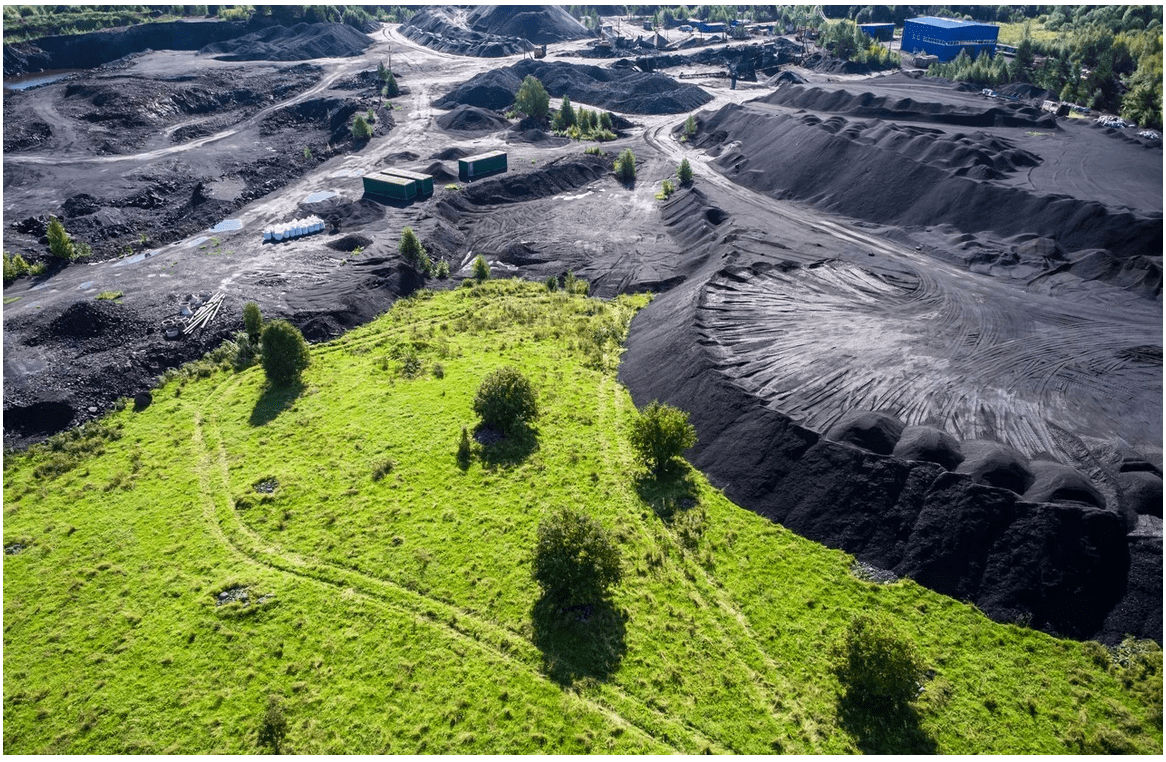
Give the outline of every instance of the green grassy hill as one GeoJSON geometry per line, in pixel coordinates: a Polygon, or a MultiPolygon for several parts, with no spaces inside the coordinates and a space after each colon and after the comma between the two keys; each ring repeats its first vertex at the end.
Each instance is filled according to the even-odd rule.
{"type": "Polygon", "coordinates": [[[4,752],[9,753],[252,753],[271,748],[271,729],[287,723],[280,750],[297,753],[683,753],[1014,752],[1161,751],[1161,650],[1143,645],[1125,667],[1103,648],[990,621],[973,608],[905,581],[879,585],[856,577],[849,555],[819,546],[732,504],[694,471],[662,485],[648,481],[627,442],[635,407],[615,376],[622,338],[643,297],[602,302],[513,281],[406,299],[376,322],[314,349],[301,387],[281,394],[266,390],[259,367],[236,373],[203,361],[157,391],[145,411],[126,410],[4,462],[4,752]],[[579,508],[600,520],[618,541],[625,573],[610,602],[559,616],[542,604],[529,570],[538,521],[564,505],[579,508]],[[858,612],[881,613],[912,638],[930,672],[912,711],[887,718],[843,703],[829,652],[858,612]],[[503,364],[516,364],[537,387],[542,412],[531,435],[483,447],[464,470],[455,458],[462,427],[476,425],[471,402],[483,377],[503,364]]]}

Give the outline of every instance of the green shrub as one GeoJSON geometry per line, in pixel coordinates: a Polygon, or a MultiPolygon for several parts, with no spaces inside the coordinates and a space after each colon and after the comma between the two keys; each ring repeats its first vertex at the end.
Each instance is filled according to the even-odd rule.
{"type": "Polygon", "coordinates": [[[834,672],[840,681],[848,699],[872,709],[894,710],[905,706],[917,696],[923,675],[922,663],[912,642],[898,630],[888,618],[862,614],[853,618],[842,639],[832,650],[834,672]]]}
{"type": "Polygon", "coordinates": [[[611,132],[614,137],[614,130],[612,116],[611,112],[603,112],[599,117],[599,127],[603,130],[611,132]]]}
{"type": "Polygon", "coordinates": [[[434,270],[434,273],[437,278],[443,280],[448,278],[450,274],[450,269],[449,262],[444,259],[440,259],[434,270]]]}
{"type": "Polygon", "coordinates": [[[566,606],[594,603],[604,598],[621,579],[620,556],[617,546],[606,529],[592,517],[571,508],[564,508],[541,520],[537,532],[537,541],[532,568],[532,577],[546,596],[566,606]]]}
{"type": "Polygon", "coordinates": [[[267,323],[261,332],[262,363],[267,379],[272,385],[279,386],[286,385],[298,380],[302,372],[310,363],[310,352],[301,332],[285,320],[276,320],[267,323]]]}
{"type": "Polygon", "coordinates": [[[398,248],[401,255],[412,267],[426,275],[432,274],[433,266],[428,254],[413,229],[407,226],[402,231],[398,248]]]}
{"type": "Polygon", "coordinates": [[[671,196],[675,191],[675,187],[669,179],[662,180],[661,190],[656,195],[657,200],[665,200],[671,196]]]}
{"type": "Polygon", "coordinates": [[[48,226],[47,235],[49,240],[50,252],[54,257],[67,261],[72,261],[81,257],[86,256],[91,252],[88,245],[74,242],[65,229],[61,222],[54,216],[50,216],[50,222],[48,226]]]}
{"type": "Polygon", "coordinates": [[[107,290],[99,293],[96,297],[97,300],[105,300],[114,301],[121,298],[123,295],[123,291],[117,291],[107,290]]]}
{"type": "Polygon", "coordinates": [[[486,426],[506,432],[512,431],[519,426],[534,420],[538,415],[537,395],[529,380],[514,366],[503,366],[487,376],[482,382],[473,403],[473,410],[486,426]]]}
{"type": "Polygon", "coordinates": [[[601,147],[597,146],[589,146],[584,149],[584,153],[590,155],[604,155],[604,152],[601,147]]]}
{"type": "Polygon", "coordinates": [[[303,155],[305,160],[311,160],[313,156],[312,152],[310,147],[304,147],[303,151],[303,155]]]}
{"type": "Polygon", "coordinates": [[[680,164],[677,171],[677,175],[680,182],[685,185],[691,184],[693,180],[694,174],[690,164],[687,158],[684,158],[680,164]]]}
{"type": "Polygon", "coordinates": [[[3,254],[3,280],[5,287],[18,278],[28,274],[33,273],[34,268],[30,267],[21,254],[11,255],[6,250],[3,254]]]}
{"type": "Polygon", "coordinates": [[[527,75],[521,85],[515,96],[515,109],[537,119],[545,118],[549,113],[549,95],[540,81],[531,75],[527,75]]]}
{"type": "Polygon", "coordinates": [[[244,324],[247,336],[251,343],[258,345],[263,325],[263,322],[259,306],[254,302],[248,302],[244,306],[242,311],[244,324]]]}
{"type": "Polygon", "coordinates": [[[288,725],[279,696],[273,694],[268,696],[267,707],[261,722],[258,737],[260,746],[271,749],[274,753],[279,754],[281,746],[286,736],[288,725]]]}
{"type": "Polygon", "coordinates": [[[695,429],[689,422],[687,413],[679,409],[654,400],[644,408],[633,423],[630,438],[632,447],[639,455],[644,464],[657,479],[665,475],[673,459],[677,457],[686,449],[694,445],[697,440],[695,429]]]}
{"type": "Polygon", "coordinates": [[[558,277],[551,275],[546,278],[545,283],[547,290],[551,292],[558,290],[559,283],[558,282],[558,277]]]}
{"type": "Polygon", "coordinates": [[[694,115],[690,114],[685,122],[684,129],[684,133],[686,137],[690,137],[696,134],[697,128],[697,124],[694,115]]]}
{"type": "Polygon", "coordinates": [[[354,139],[363,140],[371,138],[373,133],[372,128],[364,116],[358,115],[355,119],[351,127],[351,133],[354,139]]]}
{"type": "Polygon", "coordinates": [[[475,259],[472,266],[472,273],[475,280],[482,282],[490,278],[490,267],[484,258],[479,254],[475,259]]]}
{"type": "Polygon", "coordinates": [[[617,158],[615,164],[615,174],[622,182],[629,183],[635,180],[636,174],[635,157],[631,149],[624,149],[617,158]]]}

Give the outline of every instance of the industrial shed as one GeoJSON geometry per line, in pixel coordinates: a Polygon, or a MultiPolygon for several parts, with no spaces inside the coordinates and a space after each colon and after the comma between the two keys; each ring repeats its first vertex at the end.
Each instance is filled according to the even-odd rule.
{"type": "Polygon", "coordinates": [[[381,174],[412,180],[416,183],[416,193],[418,196],[425,197],[432,195],[434,190],[433,183],[433,179],[431,175],[395,168],[389,167],[380,169],[381,174]]]}
{"type": "Polygon", "coordinates": [[[959,55],[961,50],[966,50],[969,56],[976,58],[982,52],[987,52],[990,57],[994,57],[999,29],[996,25],[958,20],[930,17],[920,17],[905,21],[901,47],[902,51],[913,54],[924,53],[935,55],[942,62],[950,61],[959,55]]]}
{"type": "Polygon", "coordinates": [[[380,172],[377,172],[363,177],[364,192],[368,195],[400,201],[408,201],[416,197],[418,188],[417,181],[380,172]]]}
{"type": "Polygon", "coordinates": [[[500,151],[495,151],[459,159],[459,175],[464,179],[469,179],[507,171],[507,153],[500,151]]]}
{"type": "Polygon", "coordinates": [[[893,41],[895,25],[892,23],[872,23],[870,24],[860,24],[859,28],[863,33],[876,40],[881,41],[893,41]]]}

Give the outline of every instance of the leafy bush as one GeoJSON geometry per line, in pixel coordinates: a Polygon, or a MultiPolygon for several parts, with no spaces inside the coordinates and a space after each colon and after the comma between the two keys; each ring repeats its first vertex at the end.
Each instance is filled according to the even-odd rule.
{"type": "Polygon", "coordinates": [[[694,176],[691,166],[687,158],[684,158],[680,164],[677,171],[677,175],[680,182],[685,185],[691,184],[694,176]]]}
{"type": "Polygon", "coordinates": [[[657,200],[665,200],[671,196],[675,191],[675,187],[669,179],[663,179],[661,189],[656,195],[657,200]]]}
{"type": "Polygon", "coordinates": [[[678,456],[686,449],[696,444],[697,439],[694,427],[689,423],[687,413],[679,409],[654,400],[642,410],[639,416],[633,423],[630,437],[632,446],[643,462],[657,479],[665,475],[673,459],[678,456]]]}
{"type": "Polygon", "coordinates": [[[833,649],[833,670],[844,688],[848,699],[870,708],[894,709],[903,707],[918,695],[919,684],[923,677],[923,665],[912,642],[896,629],[890,619],[863,614],[852,619],[841,642],[837,643],[833,649]]]}
{"type": "Polygon", "coordinates": [[[602,599],[621,579],[620,556],[617,546],[605,528],[592,517],[571,508],[563,508],[542,520],[537,531],[537,541],[532,568],[532,577],[546,596],[568,606],[592,603],[602,599]]]}
{"type": "Polygon", "coordinates": [[[690,114],[685,122],[684,129],[684,133],[686,137],[692,137],[697,132],[697,124],[694,115],[690,114]]]}
{"type": "Polygon", "coordinates": [[[483,282],[490,278],[490,267],[484,258],[479,254],[475,259],[472,266],[472,273],[474,278],[479,282],[483,282]]]}
{"type": "Polygon", "coordinates": [[[300,373],[310,365],[310,352],[301,332],[285,320],[275,320],[266,324],[261,332],[262,364],[268,380],[272,385],[279,386],[289,384],[299,379],[300,373]]]}
{"type": "Polygon", "coordinates": [[[242,309],[244,325],[248,339],[254,344],[258,344],[263,325],[263,322],[259,306],[254,302],[247,302],[242,309]]]}
{"type": "Polygon", "coordinates": [[[537,119],[545,118],[549,113],[549,95],[540,81],[531,75],[527,75],[521,85],[515,96],[515,109],[537,119]]]}
{"type": "Polygon", "coordinates": [[[273,694],[268,696],[267,708],[262,719],[258,736],[259,744],[264,747],[269,748],[276,754],[280,753],[280,748],[286,735],[288,724],[283,711],[280,698],[273,694]]]}
{"type": "Polygon", "coordinates": [[[88,245],[74,242],[65,229],[61,222],[54,216],[50,216],[50,222],[48,226],[47,235],[49,240],[50,252],[54,257],[67,261],[71,261],[89,254],[91,249],[88,245]]]}
{"type": "Polygon", "coordinates": [[[631,149],[624,149],[617,158],[615,164],[615,174],[622,182],[629,183],[634,181],[636,176],[635,157],[631,149]]]}
{"type": "Polygon", "coordinates": [[[584,149],[584,153],[588,155],[604,155],[604,152],[601,147],[597,146],[589,146],[584,149]]]}
{"type": "Polygon", "coordinates": [[[433,266],[427,252],[414,231],[411,227],[406,226],[402,231],[398,247],[399,252],[406,261],[417,270],[427,275],[432,274],[433,266]]]}
{"type": "Polygon", "coordinates": [[[372,128],[363,116],[358,115],[353,122],[351,129],[351,133],[354,139],[362,140],[371,138],[373,133],[372,128]]]}
{"type": "Polygon", "coordinates": [[[97,300],[105,300],[114,301],[121,298],[123,295],[123,291],[117,291],[107,290],[99,293],[96,297],[97,300]]]}
{"type": "Polygon", "coordinates": [[[440,259],[434,270],[434,276],[443,280],[448,278],[450,274],[450,269],[449,262],[444,259],[440,259]]]}
{"type": "Polygon", "coordinates": [[[9,285],[16,279],[25,275],[32,274],[36,274],[37,266],[30,266],[21,254],[10,255],[6,250],[3,254],[3,281],[5,286],[9,285]]]}
{"type": "Polygon", "coordinates": [[[473,410],[481,419],[484,425],[507,432],[538,417],[538,408],[536,392],[527,378],[514,366],[503,366],[483,379],[473,403],[473,410]]]}
{"type": "Polygon", "coordinates": [[[556,276],[551,275],[545,280],[545,284],[548,291],[553,292],[557,290],[559,286],[558,279],[556,276]]]}
{"type": "Polygon", "coordinates": [[[555,130],[562,130],[570,127],[576,124],[576,114],[571,104],[568,96],[564,95],[560,108],[556,113],[553,119],[553,126],[555,130]]]}

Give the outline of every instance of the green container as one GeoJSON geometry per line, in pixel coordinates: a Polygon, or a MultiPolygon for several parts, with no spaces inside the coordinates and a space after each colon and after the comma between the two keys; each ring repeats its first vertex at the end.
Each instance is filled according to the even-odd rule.
{"type": "Polygon", "coordinates": [[[383,168],[379,173],[403,178],[415,181],[417,185],[417,195],[422,196],[429,196],[433,194],[433,180],[432,176],[407,170],[395,168],[383,168]]]}
{"type": "Polygon", "coordinates": [[[396,200],[407,201],[417,197],[417,181],[411,179],[389,175],[379,172],[363,177],[364,190],[366,194],[396,200]]]}
{"type": "Polygon", "coordinates": [[[459,160],[459,173],[463,178],[470,179],[507,171],[507,154],[502,151],[495,151],[459,160]]]}

